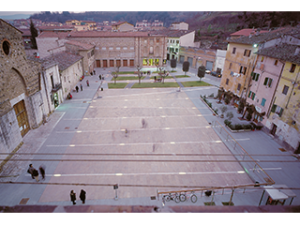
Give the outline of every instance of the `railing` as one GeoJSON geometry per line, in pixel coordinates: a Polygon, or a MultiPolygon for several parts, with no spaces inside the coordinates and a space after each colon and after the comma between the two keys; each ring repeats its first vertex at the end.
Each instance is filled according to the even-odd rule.
{"type": "Polygon", "coordinates": [[[213,121],[211,125],[212,125],[212,127],[216,132],[222,141],[227,147],[235,157],[240,164],[244,169],[245,171],[250,177],[254,182],[258,182],[261,185],[271,185],[276,183],[274,181],[262,168],[247,152],[232,136],[218,121],[213,121]]]}

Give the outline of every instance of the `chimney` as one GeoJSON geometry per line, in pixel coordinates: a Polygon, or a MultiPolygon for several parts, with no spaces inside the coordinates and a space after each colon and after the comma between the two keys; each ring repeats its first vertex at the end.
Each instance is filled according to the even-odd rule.
{"type": "Polygon", "coordinates": [[[300,51],[300,46],[296,48],[294,55],[298,55],[300,51]]]}

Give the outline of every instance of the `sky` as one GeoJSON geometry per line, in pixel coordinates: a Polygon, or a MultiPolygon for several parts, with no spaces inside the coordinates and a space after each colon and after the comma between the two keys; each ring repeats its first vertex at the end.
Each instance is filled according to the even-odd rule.
{"type": "Polygon", "coordinates": [[[1,6],[0,15],[29,14],[37,13],[43,11],[52,11],[56,12],[65,11],[75,12],[90,11],[293,11],[294,9],[288,6],[294,5],[292,0],[284,0],[285,4],[267,4],[260,0],[253,0],[248,4],[241,4],[241,0],[221,0],[207,1],[194,0],[176,1],[170,5],[170,1],[156,0],[145,1],[139,0],[115,0],[113,4],[103,4],[103,1],[90,0],[84,1],[87,4],[68,4],[68,1],[54,0],[48,1],[52,4],[44,4],[36,0],[28,0],[24,1],[18,0],[16,4],[6,4],[1,6]],[[144,1],[147,4],[143,4],[144,1]]]}

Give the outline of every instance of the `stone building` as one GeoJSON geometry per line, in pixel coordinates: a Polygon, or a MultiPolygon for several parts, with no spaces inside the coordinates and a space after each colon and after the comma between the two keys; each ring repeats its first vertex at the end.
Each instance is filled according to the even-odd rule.
{"type": "Polygon", "coordinates": [[[76,41],[69,41],[65,43],[65,45],[66,51],[74,54],[81,55],[83,58],[83,70],[85,74],[89,74],[94,70],[95,58],[94,59],[95,51],[95,46],[90,44],[80,42],[76,41]]]}
{"type": "Polygon", "coordinates": [[[146,32],[115,32],[93,31],[88,31],[84,32],[71,32],[66,39],[94,45],[95,47],[95,67],[101,67],[105,68],[110,67],[114,68],[119,66],[124,67],[136,67],[137,65],[150,66],[155,66],[155,61],[162,65],[164,59],[166,59],[166,41],[167,37],[165,35],[153,34],[146,32]]]}
{"type": "Polygon", "coordinates": [[[121,22],[116,23],[112,25],[112,30],[115,31],[133,31],[134,29],[134,25],[129,23],[125,21],[121,21],[121,22]]]}
{"type": "MultiPolygon", "coordinates": [[[[41,64],[27,59],[22,37],[22,32],[4,21],[0,19],[0,77],[1,81],[0,86],[0,153],[11,153],[22,141],[22,139],[27,132],[31,129],[37,128],[42,121],[43,117],[43,102],[42,93],[40,92],[41,86],[40,78],[41,64]]],[[[1,160],[7,156],[1,155],[1,160]]]]}

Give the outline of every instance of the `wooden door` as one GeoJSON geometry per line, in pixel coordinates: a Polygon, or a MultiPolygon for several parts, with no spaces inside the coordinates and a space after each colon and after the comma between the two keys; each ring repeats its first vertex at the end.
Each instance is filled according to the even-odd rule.
{"type": "Polygon", "coordinates": [[[15,105],[14,104],[14,108],[18,122],[18,123],[22,137],[29,131],[29,124],[26,110],[24,100],[21,101],[15,105]]]}
{"type": "Polygon", "coordinates": [[[110,67],[114,67],[114,60],[109,60],[109,65],[110,67]]]}
{"type": "Polygon", "coordinates": [[[130,60],[130,67],[134,67],[134,60],[130,60]]]}
{"type": "Polygon", "coordinates": [[[121,60],[116,60],[116,66],[119,67],[121,66],[121,60]]]}
{"type": "Polygon", "coordinates": [[[100,60],[96,60],[96,67],[101,67],[101,65],[100,60]]]}
{"type": "Polygon", "coordinates": [[[127,64],[127,60],[124,59],[123,62],[123,67],[127,67],[128,65],[127,64]]]}
{"type": "Polygon", "coordinates": [[[103,67],[107,67],[107,60],[103,60],[103,67]]]}
{"type": "Polygon", "coordinates": [[[274,136],[275,136],[277,128],[277,125],[273,124],[272,130],[271,130],[270,134],[274,136]]]}

